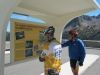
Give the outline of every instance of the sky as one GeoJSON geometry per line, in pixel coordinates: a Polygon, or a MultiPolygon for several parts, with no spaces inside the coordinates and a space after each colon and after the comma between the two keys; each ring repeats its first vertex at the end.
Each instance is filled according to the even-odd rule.
{"type": "MultiPolygon", "coordinates": [[[[28,16],[16,15],[18,14],[12,14],[10,18],[18,19],[23,20],[30,21],[34,22],[45,23],[45,22],[39,19],[30,17],[28,16]]],[[[10,32],[10,21],[8,22],[7,31],[10,32]]]]}
{"type": "MultiPolygon", "coordinates": [[[[33,18],[28,16],[24,16],[20,15],[12,14],[10,18],[20,19],[23,20],[30,21],[34,22],[45,23],[45,22],[39,19],[33,18]]],[[[89,12],[83,15],[96,16],[100,14],[100,9],[96,10],[95,10],[91,12],[89,12]]],[[[10,21],[8,22],[7,31],[10,32],[10,21]]],[[[99,5],[100,5],[100,0],[96,0],[99,5]]]]}

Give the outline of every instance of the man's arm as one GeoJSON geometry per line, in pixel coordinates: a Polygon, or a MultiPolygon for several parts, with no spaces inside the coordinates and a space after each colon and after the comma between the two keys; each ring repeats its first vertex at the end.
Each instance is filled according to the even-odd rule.
{"type": "Polygon", "coordinates": [[[67,42],[63,42],[62,45],[61,43],[62,47],[64,47],[68,46],[69,42],[70,41],[65,41],[67,42]]]}
{"type": "Polygon", "coordinates": [[[46,55],[43,51],[39,56],[39,60],[40,62],[44,62],[45,61],[45,57],[46,55]]]}
{"type": "Polygon", "coordinates": [[[45,60],[46,52],[47,54],[49,49],[47,44],[42,48],[44,49],[40,55],[39,56],[39,60],[40,62],[44,62],[45,60]]]}
{"type": "Polygon", "coordinates": [[[86,55],[86,50],[83,42],[80,42],[79,48],[80,52],[80,62],[82,62],[83,64],[84,60],[84,59],[86,55]]]}

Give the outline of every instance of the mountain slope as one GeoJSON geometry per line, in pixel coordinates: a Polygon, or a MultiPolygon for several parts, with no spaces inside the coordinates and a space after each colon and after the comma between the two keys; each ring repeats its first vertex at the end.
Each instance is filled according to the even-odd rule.
{"type": "Polygon", "coordinates": [[[84,40],[100,40],[100,14],[97,16],[89,16],[85,15],[77,17],[70,21],[65,27],[63,32],[62,39],[68,39],[68,31],[72,29],[74,29],[78,31],[79,33],[79,37],[84,40]]]}

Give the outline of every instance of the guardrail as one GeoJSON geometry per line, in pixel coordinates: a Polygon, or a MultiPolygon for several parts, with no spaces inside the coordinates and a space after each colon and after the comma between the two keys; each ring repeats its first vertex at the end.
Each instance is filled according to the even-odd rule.
{"type": "MultiPolygon", "coordinates": [[[[91,47],[100,48],[100,41],[90,40],[83,40],[84,43],[86,47],[91,47]]],[[[63,42],[68,40],[63,39],[62,42],[63,42]]]]}
{"type": "Polygon", "coordinates": [[[93,47],[100,48],[100,41],[88,40],[83,40],[84,43],[86,47],[93,47]]]}
{"type": "MultiPolygon", "coordinates": [[[[100,48],[100,41],[90,40],[83,40],[84,43],[86,47],[91,47],[100,48]]],[[[6,42],[5,47],[6,50],[10,50],[10,42],[6,42]]],[[[62,42],[67,41],[66,39],[63,39],[62,42]]]]}

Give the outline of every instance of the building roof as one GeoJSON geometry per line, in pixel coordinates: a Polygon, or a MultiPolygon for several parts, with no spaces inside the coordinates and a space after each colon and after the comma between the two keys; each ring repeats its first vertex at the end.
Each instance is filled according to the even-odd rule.
{"type": "Polygon", "coordinates": [[[96,2],[95,0],[22,0],[22,2],[18,5],[14,11],[16,13],[24,14],[29,15],[45,15],[54,16],[58,16],[69,13],[82,10],[91,8],[98,9],[99,7],[99,6],[96,2]]]}

